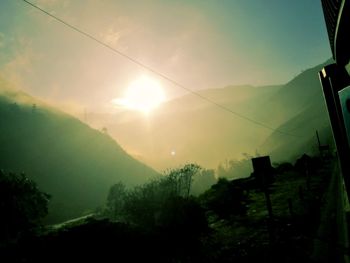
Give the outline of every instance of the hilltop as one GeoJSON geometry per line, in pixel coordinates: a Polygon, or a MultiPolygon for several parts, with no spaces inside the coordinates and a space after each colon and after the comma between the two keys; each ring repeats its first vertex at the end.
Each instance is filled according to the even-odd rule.
{"type": "Polygon", "coordinates": [[[102,205],[107,195],[110,186],[119,181],[123,182],[128,185],[142,184],[152,177],[158,174],[155,170],[129,156],[107,133],[92,128],[77,119],[43,103],[25,93],[8,88],[5,82],[1,80],[0,95],[0,168],[10,172],[20,173],[24,172],[28,177],[34,180],[42,191],[46,192],[52,196],[49,208],[48,222],[57,222],[85,214],[102,205]]]}

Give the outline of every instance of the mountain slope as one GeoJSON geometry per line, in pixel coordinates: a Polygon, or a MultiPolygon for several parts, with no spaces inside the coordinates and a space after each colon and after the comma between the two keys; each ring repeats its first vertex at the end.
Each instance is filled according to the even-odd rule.
{"type": "Polygon", "coordinates": [[[317,101],[317,105],[324,105],[323,95],[320,83],[318,76],[318,72],[327,64],[331,63],[331,60],[326,61],[326,62],[304,71],[287,83],[270,98],[267,104],[270,110],[276,109],[280,109],[281,117],[274,116],[274,118],[280,122],[275,124],[279,125],[302,112],[312,104],[317,101]]]}
{"type": "Polygon", "coordinates": [[[273,96],[269,102],[269,107],[279,109],[284,109],[282,117],[277,129],[281,131],[289,133],[296,136],[287,136],[283,135],[278,132],[274,132],[268,137],[263,146],[264,151],[272,155],[275,160],[281,160],[291,158],[303,152],[313,153],[317,153],[317,148],[316,129],[319,133],[321,138],[321,143],[326,144],[331,144],[333,143],[329,120],[320,82],[318,78],[318,72],[327,64],[332,62],[327,60],[327,62],[305,71],[289,82],[273,96]]]}
{"type": "MultiPolygon", "coordinates": [[[[136,156],[141,160],[159,169],[164,169],[180,165],[189,162],[195,162],[207,168],[215,168],[217,164],[227,158],[239,158],[243,152],[249,152],[265,140],[271,131],[260,127],[258,134],[256,125],[241,118],[236,115],[223,110],[212,104],[190,93],[189,95],[170,101],[162,106],[158,111],[154,111],[148,117],[132,112],[123,112],[110,116],[109,120],[94,125],[98,127],[106,126],[112,136],[117,139],[128,151],[136,156]],[[176,152],[172,156],[171,152],[176,152]]],[[[253,117],[252,108],[257,108],[263,100],[267,99],[281,87],[275,86],[260,88],[248,86],[230,87],[221,89],[200,91],[200,94],[236,112],[244,112],[253,117]]]]}
{"type": "Polygon", "coordinates": [[[25,94],[7,90],[0,93],[0,168],[8,171],[19,172],[25,172],[28,176],[36,181],[41,189],[52,195],[48,221],[57,221],[80,215],[91,210],[104,203],[110,186],[118,181],[122,181],[128,185],[133,185],[143,183],[151,177],[157,174],[155,171],[131,157],[108,135],[96,130],[92,129],[78,120],[60,112],[49,108],[25,94]]]}
{"type": "Polygon", "coordinates": [[[242,153],[253,155],[257,152],[263,154],[280,153],[277,159],[287,159],[291,157],[304,147],[294,147],[303,144],[310,148],[310,141],[315,135],[315,130],[320,130],[329,125],[321,88],[317,73],[326,64],[331,61],[325,63],[304,71],[289,82],[284,85],[259,87],[245,86],[230,86],[225,88],[204,90],[197,91],[200,95],[227,108],[233,112],[253,120],[253,122],[231,113],[197,96],[190,94],[170,101],[161,106],[159,110],[154,112],[146,118],[140,114],[126,111],[114,114],[105,119],[100,115],[98,120],[91,115],[90,121],[99,127],[107,126],[112,137],[118,138],[121,145],[139,159],[159,169],[163,169],[189,162],[195,162],[207,168],[216,168],[219,163],[229,159],[242,159],[242,153]],[[287,136],[275,131],[275,129],[307,138],[295,143],[291,136],[287,136]],[[277,149],[288,148],[289,143],[293,144],[294,150],[290,151],[277,149]],[[254,121],[258,122],[264,125],[257,125],[254,121]],[[271,129],[262,126],[269,126],[271,129]]]}

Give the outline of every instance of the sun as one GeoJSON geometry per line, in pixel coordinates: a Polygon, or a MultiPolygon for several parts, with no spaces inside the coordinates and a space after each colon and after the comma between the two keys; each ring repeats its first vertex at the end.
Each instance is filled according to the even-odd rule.
{"type": "Polygon", "coordinates": [[[160,84],[155,80],[147,76],[142,76],[134,81],[130,83],[130,84],[126,90],[124,97],[115,99],[112,102],[117,105],[126,108],[126,109],[139,111],[145,114],[147,114],[158,107],[160,104],[164,102],[165,98],[164,92],[160,84]]]}

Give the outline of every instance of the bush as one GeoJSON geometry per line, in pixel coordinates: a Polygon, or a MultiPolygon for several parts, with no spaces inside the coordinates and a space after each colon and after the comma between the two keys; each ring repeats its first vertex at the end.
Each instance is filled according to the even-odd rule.
{"type": "Polygon", "coordinates": [[[244,215],[247,210],[246,204],[248,203],[248,197],[246,192],[239,186],[235,185],[234,181],[230,181],[225,178],[220,178],[216,184],[214,185],[207,191],[200,196],[201,201],[204,207],[208,210],[215,212],[218,216],[223,218],[227,218],[232,215],[244,215]]]}
{"type": "Polygon", "coordinates": [[[108,194],[106,207],[106,211],[105,211],[108,217],[109,217],[114,221],[123,221],[124,208],[125,204],[125,197],[127,193],[125,185],[121,182],[119,182],[111,187],[108,194]]]}
{"type": "Polygon", "coordinates": [[[190,197],[191,188],[194,175],[200,170],[200,166],[193,164],[188,164],[180,168],[169,170],[165,175],[143,185],[134,188],[130,190],[126,190],[123,184],[119,183],[111,187],[108,197],[107,204],[107,210],[112,220],[121,219],[124,221],[150,229],[156,227],[172,228],[172,226],[184,227],[188,225],[195,226],[193,222],[197,222],[199,227],[205,223],[205,216],[201,217],[201,209],[199,204],[190,197]]]}
{"type": "Polygon", "coordinates": [[[161,212],[159,216],[156,224],[167,232],[170,232],[181,236],[185,235],[188,237],[196,237],[200,235],[208,230],[208,223],[206,218],[204,209],[200,205],[198,201],[194,198],[172,197],[165,201],[161,209],[161,212]]]}
{"type": "Polygon", "coordinates": [[[40,191],[37,187],[36,183],[28,178],[24,174],[18,175],[12,173],[6,174],[0,170],[0,209],[1,213],[0,222],[0,237],[2,241],[18,237],[19,234],[28,231],[37,226],[41,223],[41,219],[47,215],[48,211],[48,204],[50,196],[47,194],[40,191]]]}

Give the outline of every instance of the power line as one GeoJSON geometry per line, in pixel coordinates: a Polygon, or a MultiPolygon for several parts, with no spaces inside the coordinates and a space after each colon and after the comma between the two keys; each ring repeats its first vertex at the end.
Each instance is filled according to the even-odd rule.
{"type": "Polygon", "coordinates": [[[285,135],[295,137],[301,137],[287,132],[281,131],[266,124],[255,120],[248,117],[244,115],[234,111],[229,108],[214,101],[204,96],[199,93],[187,88],[181,84],[162,73],[143,63],[133,58],[118,50],[98,39],[92,35],[74,26],[54,15],[34,4],[26,0],[21,0],[36,9],[40,11],[66,26],[105,47],[117,54],[145,69],[175,85],[204,100],[216,106],[221,109],[234,115],[245,120],[262,127],[279,133],[285,135]]]}

